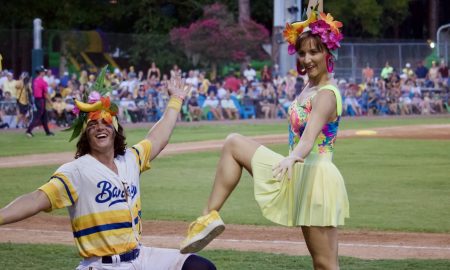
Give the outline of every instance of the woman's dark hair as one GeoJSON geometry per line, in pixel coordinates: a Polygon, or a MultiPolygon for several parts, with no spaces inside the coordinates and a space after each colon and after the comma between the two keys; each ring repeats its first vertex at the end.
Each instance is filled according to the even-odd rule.
{"type": "MultiPolygon", "coordinates": [[[[126,146],[126,138],[124,134],[124,130],[120,124],[118,124],[118,130],[115,134],[114,145],[114,155],[115,159],[118,155],[123,155],[125,154],[126,146]]],[[[76,159],[82,156],[90,153],[90,147],[86,130],[82,133],[82,134],[78,142],[77,143],[77,150],[75,155],[75,159],[76,159]]]]}
{"type": "Polygon", "coordinates": [[[303,43],[305,42],[309,42],[313,44],[320,52],[324,52],[324,51],[329,53],[329,51],[325,44],[321,40],[320,36],[314,34],[313,35],[311,31],[307,31],[298,36],[298,37],[295,44],[295,48],[297,52],[299,52],[303,43]]]}

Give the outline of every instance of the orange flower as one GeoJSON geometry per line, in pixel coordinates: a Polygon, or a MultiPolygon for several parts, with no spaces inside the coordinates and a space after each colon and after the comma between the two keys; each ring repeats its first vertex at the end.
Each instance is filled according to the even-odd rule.
{"type": "Polygon", "coordinates": [[[299,22],[295,22],[291,24],[287,23],[285,28],[283,32],[283,35],[286,41],[291,44],[294,45],[299,35],[303,32],[304,28],[308,27],[310,23],[311,23],[317,20],[317,17],[316,12],[311,12],[310,16],[307,20],[299,22]]]}
{"type": "Polygon", "coordinates": [[[343,26],[342,22],[338,21],[334,21],[334,19],[330,13],[326,14],[322,12],[320,14],[320,18],[326,22],[328,24],[329,24],[331,29],[335,34],[339,34],[339,28],[343,26]]]}

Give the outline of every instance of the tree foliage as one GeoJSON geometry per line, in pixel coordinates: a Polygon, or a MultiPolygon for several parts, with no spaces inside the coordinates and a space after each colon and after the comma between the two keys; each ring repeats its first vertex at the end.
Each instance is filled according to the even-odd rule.
{"type": "Polygon", "coordinates": [[[214,4],[205,7],[203,17],[192,23],[187,27],[181,27],[173,29],[170,33],[172,43],[183,50],[189,58],[195,62],[200,61],[204,63],[225,63],[231,61],[241,61],[248,57],[261,59],[266,56],[261,47],[263,43],[268,41],[269,34],[265,27],[251,20],[247,22],[243,25],[239,25],[235,20],[233,15],[228,11],[226,7],[220,4],[214,4]]]}
{"type": "Polygon", "coordinates": [[[324,6],[325,11],[331,11],[333,16],[344,23],[344,35],[352,37],[382,37],[391,36],[387,32],[397,29],[409,14],[408,12],[408,8],[410,0],[348,0],[344,1],[336,0],[328,0],[330,1],[325,1],[324,6]]]}

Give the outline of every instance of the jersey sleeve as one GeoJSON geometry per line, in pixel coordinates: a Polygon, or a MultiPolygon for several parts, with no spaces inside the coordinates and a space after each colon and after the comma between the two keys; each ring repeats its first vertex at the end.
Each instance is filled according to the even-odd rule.
{"type": "Polygon", "coordinates": [[[131,152],[135,155],[137,164],[140,169],[141,173],[151,168],[150,159],[150,157],[152,145],[150,141],[146,139],[145,139],[136,144],[131,147],[131,152]]]}
{"type": "Polygon", "coordinates": [[[53,174],[48,182],[39,188],[39,190],[43,191],[49,199],[51,203],[51,209],[48,209],[47,212],[56,209],[67,207],[74,205],[78,198],[78,194],[76,186],[74,183],[74,179],[79,179],[78,170],[74,166],[70,166],[70,164],[66,164],[62,166],[53,174]]]}

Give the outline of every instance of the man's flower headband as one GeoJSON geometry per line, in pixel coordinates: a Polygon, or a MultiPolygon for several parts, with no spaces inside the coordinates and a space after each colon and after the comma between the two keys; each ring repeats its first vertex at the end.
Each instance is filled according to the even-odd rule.
{"type": "Polygon", "coordinates": [[[298,36],[307,31],[311,31],[313,35],[314,34],[320,36],[321,40],[327,47],[330,51],[334,55],[336,49],[340,47],[340,42],[343,38],[342,34],[339,30],[343,25],[340,21],[335,21],[331,14],[320,13],[316,10],[312,10],[310,16],[307,20],[300,22],[295,22],[291,24],[287,23],[283,33],[284,38],[289,44],[288,49],[288,53],[291,55],[296,53],[295,44],[297,40],[298,36]]]}
{"type": "Polygon", "coordinates": [[[118,111],[118,107],[115,103],[111,102],[109,96],[103,96],[112,90],[104,86],[104,82],[107,66],[105,66],[101,71],[91,89],[87,89],[83,95],[82,100],[75,100],[75,107],[72,112],[77,116],[70,128],[65,131],[74,130],[69,141],[71,141],[80,135],[89,121],[103,119],[108,124],[112,124],[117,132],[118,128],[118,123],[116,115],[118,111]]]}

